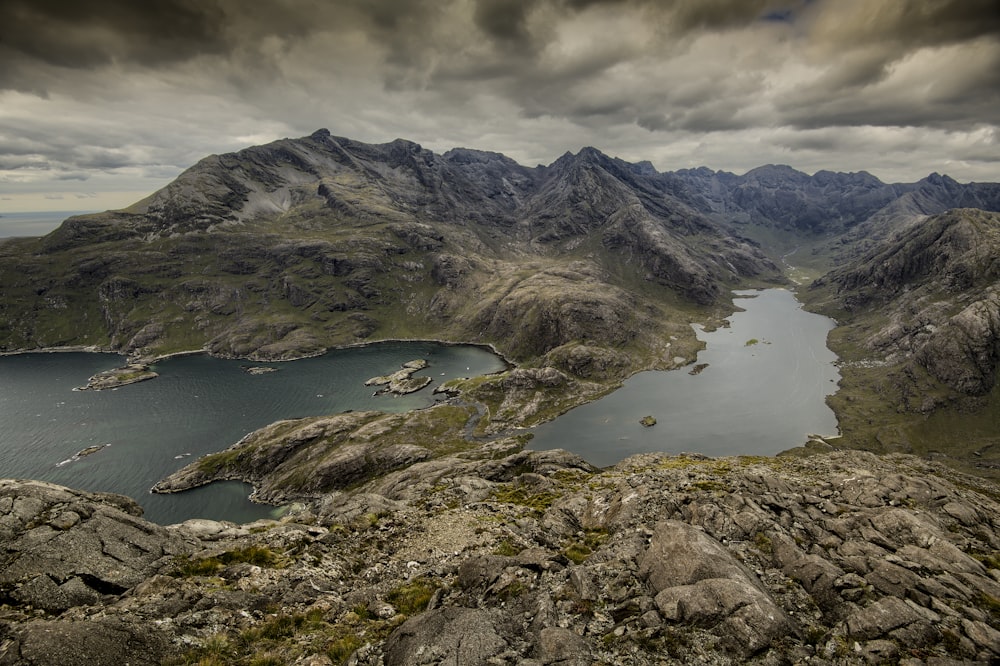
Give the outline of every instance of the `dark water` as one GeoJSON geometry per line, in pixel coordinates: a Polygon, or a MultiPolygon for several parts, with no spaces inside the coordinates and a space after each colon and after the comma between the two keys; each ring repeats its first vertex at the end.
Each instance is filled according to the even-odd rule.
{"type": "Polygon", "coordinates": [[[827,333],[835,325],[831,319],[804,311],[791,292],[781,289],[736,292],[755,297],[734,300],[744,310],[730,317],[730,327],[707,333],[699,331],[697,336],[708,345],[698,356],[697,362],[710,364],[700,374],[690,375],[690,367],[667,372],[643,372],[629,379],[622,388],[600,400],[585,405],[535,429],[531,449],[565,448],[600,466],[608,466],[637,453],[657,451],[672,453],[697,452],[709,455],[770,455],[805,443],[808,434],[834,435],[838,432],[836,418],[824,398],[836,391],[840,375],[833,363],[837,358],[825,345],[827,333]],[[647,414],[656,417],[658,424],[647,429],[638,422],[647,414]]]}
{"type": "Polygon", "coordinates": [[[122,365],[123,358],[111,354],[45,353],[0,357],[0,477],[35,478],[86,490],[118,492],[133,497],[144,507],[146,517],[163,525],[197,517],[245,522],[276,515],[276,508],[251,504],[247,499],[250,488],[240,483],[218,483],[177,495],[151,495],[147,491],[156,481],[200,456],[226,448],[251,431],[282,419],[366,409],[399,412],[428,406],[441,397],[432,395],[433,387],[450,378],[485,374],[503,369],[504,361],[483,348],[420,342],[402,342],[339,350],[320,357],[284,363],[259,363],[216,359],[201,355],[172,358],[155,365],[159,378],[113,390],[73,391],[96,372],[122,365]],[[416,375],[435,379],[429,387],[406,397],[372,396],[373,389],[363,384],[370,377],[395,372],[404,362],[421,357],[431,365],[416,375]],[[267,365],[280,369],[276,372],[250,376],[242,366],[267,365]],[[110,445],[96,453],[74,460],[72,456],[88,446],[110,445]]]}

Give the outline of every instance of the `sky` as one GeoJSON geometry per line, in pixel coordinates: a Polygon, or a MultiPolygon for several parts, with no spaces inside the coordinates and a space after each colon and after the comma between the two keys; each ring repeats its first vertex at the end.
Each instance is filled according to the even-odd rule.
{"type": "Polygon", "coordinates": [[[529,167],[590,146],[629,161],[649,160],[661,171],[700,166],[740,173],[766,163],[788,164],[800,170],[868,171],[887,182],[913,182],[935,171],[963,181],[1000,181],[1000,0],[253,0],[0,0],[0,215],[9,211],[98,210],[124,207],[157,190],[204,156],[328,128],[333,134],[376,144],[404,137],[439,153],[458,146],[501,152],[529,167]]]}

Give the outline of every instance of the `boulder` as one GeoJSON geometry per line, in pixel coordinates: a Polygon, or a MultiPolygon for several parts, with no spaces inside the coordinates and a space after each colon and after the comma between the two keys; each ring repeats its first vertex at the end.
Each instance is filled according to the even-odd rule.
{"type": "Polygon", "coordinates": [[[450,607],[428,611],[407,620],[387,637],[385,649],[385,663],[389,666],[415,666],[427,664],[446,666],[471,666],[486,665],[507,646],[487,612],[477,609],[450,607]]]}

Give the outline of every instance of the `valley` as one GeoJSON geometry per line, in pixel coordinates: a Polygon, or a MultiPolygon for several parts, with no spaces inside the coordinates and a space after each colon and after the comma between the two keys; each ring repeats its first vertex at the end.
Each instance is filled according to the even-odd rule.
{"type": "Polygon", "coordinates": [[[493,380],[457,387],[490,408],[483,432],[534,425],[607,392],[638,371],[681,367],[692,362],[700,345],[689,324],[719,325],[733,310],[727,294],[734,288],[798,285],[799,299],[839,322],[828,343],[844,361],[841,390],[830,400],[844,431],[840,446],[933,454],[979,474],[995,474],[990,442],[971,441],[958,447],[943,424],[958,417],[988,432],[997,358],[995,263],[1000,184],[960,184],[938,173],[911,184],[885,184],[865,172],[804,174],[783,166],[764,166],[740,176],[703,168],[660,173],[647,163],[631,164],[588,147],[546,166],[526,168],[499,154],[458,148],[439,156],[403,139],[377,146],[320,132],[204,159],[162,190],[126,209],[71,218],[41,239],[12,239],[0,247],[0,351],[80,345],[127,354],[136,362],[179,351],[203,350],[220,357],[274,360],[314,355],[335,347],[388,339],[435,339],[491,345],[522,368],[551,369],[563,377],[559,390],[522,386],[518,398],[493,380]]]}
{"type": "MultiPolygon", "coordinates": [[[[704,168],[664,172],[585,148],[545,166],[526,168],[499,154],[458,148],[439,155],[408,141],[366,144],[320,132],[203,159],[165,188],[126,209],[70,218],[44,238],[8,238],[0,247],[0,353],[72,347],[119,353],[138,366],[177,352],[205,352],[184,362],[219,361],[258,367],[386,340],[434,340],[491,346],[512,363],[491,374],[457,374],[441,382],[448,398],[428,408],[393,411],[354,407],[276,421],[209,446],[155,486],[157,492],[188,496],[230,482],[250,483],[257,499],[289,505],[286,514],[240,525],[200,517],[164,527],[147,521],[133,498],[26,480],[0,479],[0,664],[101,663],[248,664],[416,664],[418,657],[452,663],[929,663],[944,659],[986,664],[1000,658],[1000,534],[997,365],[1000,360],[1000,184],[958,182],[935,173],[915,183],[887,184],[864,172],[807,174],[771,164],[739,176],[704,168]],[[530,429],[609,394],[647,370],[674,370],[695,381],[711,379],[693,323],[720,333],[737,310],[733,290],[791,288],[807,308],[835,320],[826,344],[839,358],[837,391],[827,398],[841,433],[771,456],[641,453],[604,468],[564,450],[528,450],[530,429]]],[[[769,353],[778,333],[734,330],[740,358],[769,353]]],[[[383,379],[417,356],[408,353],[385,368],[363,368],[357,388],[373,401],[364,378],[383,379]]],[[[81,469],[114,451],[66,444],[81,469]]],[[[642,406],[633,425],[647,435],[667,425],[642,406]]],[[[236,370],[243,381],[279,381],[284,373],[236,370]]],[[[166,380],[161,377],[119,388],[135,397],[166,380]]],[[[788,398],[769,418],[779,420],[797,405],[788,398]]]]}

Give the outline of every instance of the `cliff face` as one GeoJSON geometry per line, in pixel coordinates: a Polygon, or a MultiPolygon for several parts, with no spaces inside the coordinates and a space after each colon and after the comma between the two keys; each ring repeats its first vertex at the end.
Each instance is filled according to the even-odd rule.
{"type": "MultiPolygon", "coordinates": [[[[957,209],[918,222],[879,244],[861,259],[829,273],[815,283],[808,298],[837,319],[840,325],[831,338],[845,360],[846,381],[835,401],[848,410],[877,396],[886,408],[905,414],[930,414],[945,406],[966,415],[965,450],[947,452],[985,469],[993,467],[997,461],[993,438],[982,436],[974,417],[990,414],[1000,354],[1000,294],[996,291],[1000,273],[1000,215],[976,209],[957,209]]],[[[872,421],[889,426],[879,436],[886,449],[915,446],[916,440],[893,424],[874,417],[872,421]]],[[[930,431],[939,426],[924,426],[930,431]]]]}
{"type": "Polygon", "coordinates": [[[37,482],[0,481],[0,591],[5,609],[0,620],[0,664],[303,663],[411,664],[428,662],[548,664],[785,663],[853,664],[954,659],[986,664],[1000,658],[1000,507],[995,486],[912,457],[843,452],[793,459],[638,456],[602,472],[563,452],[509,453],[486,447],[474,455],[466,453],[415,464],[344,492],[325,495],[283,519],[243,526],[197,520],[166,528],[144,522],[128,499],[84,493],[37,482]]]}
{"type": "Polygon", "coordinates": [[[1000,215],[973,209],[956,209],[914,225],[853,264],[832,272],[816,283],[816,289],[832,288],[835,292],[834,300],[851,316],[872,323],[874,312],[880,316],[861,343],[868,349],[891,362],[900,360],[919,366],[955,391],[972,396],[982,396],[994,388],[1000,343],[1000,305],[996,288],[1000,273],[1000,215]]]}

